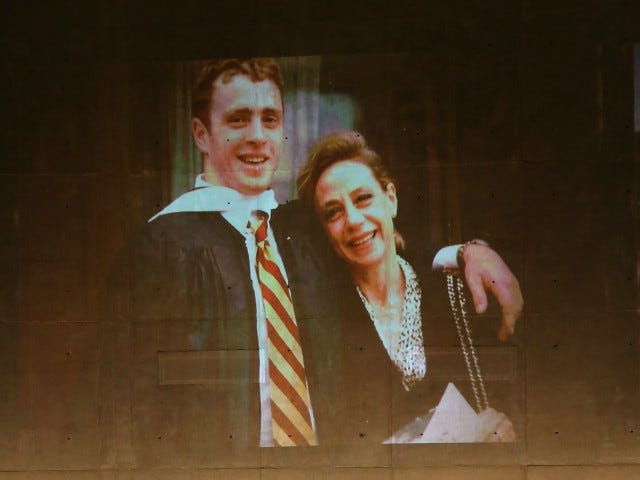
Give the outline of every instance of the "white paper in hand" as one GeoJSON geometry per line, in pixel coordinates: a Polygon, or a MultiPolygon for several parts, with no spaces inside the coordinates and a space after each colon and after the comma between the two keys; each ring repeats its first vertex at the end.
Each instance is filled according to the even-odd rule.
{"type": "Polygon", "coordinates": [[[474,442],[481,428],[481,420],[453,383],[449,383],[439,403],[420,440],[421,443],[467,443],[474,442]]]}

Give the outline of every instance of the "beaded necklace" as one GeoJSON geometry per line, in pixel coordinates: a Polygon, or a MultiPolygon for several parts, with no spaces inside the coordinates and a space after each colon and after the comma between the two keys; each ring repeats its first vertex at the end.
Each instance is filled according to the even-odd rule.
{"type": "Polygon", "coordinates": [[[397,255],[398,262],[405,280],[405,289],[401,315],[397,305],[392,304],[386,307],[373,306],[365,297],[356,284],[357,291],[390,358],[402,375],[402,383],[407,392],[426,376],[427,367],[422,330],[421,307],[421,290],[415,272],[408,262],[397,255]],[[394,342],[396,335],[398,339],[394,342]]]}

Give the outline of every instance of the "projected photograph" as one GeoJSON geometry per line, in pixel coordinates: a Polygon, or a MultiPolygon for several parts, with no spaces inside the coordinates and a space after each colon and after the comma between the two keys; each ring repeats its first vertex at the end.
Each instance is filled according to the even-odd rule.
{"type": "Polygon", "coordinates": [[[428,110],[439,100],[422,79],[420,57],[387,56],[226,59],[146,66],[153,79],[164,73],[161,92],[168,121],[168,159],[162,171],[162,199],[126,238],[110,273],[105,326],[110,329],[104,360],[127,376],[123,423],[131,422],[133,454],[157,460],[180,448],[184,455],[214,450],[222,458],[256,447],[321,447],[445,443],[518,443],[522,437],[522,382],[518,375],[518,346],[511,342],[524,302],[517,276],[487,239],[461,237],[462,216],[445,220],[435,211],[446,207],[437,195],[455,185],[456,171],[431,144],[439,135],[428,110]],[[415,78],[404,76],[401,86],[381,77],[413,65],[415,78]]]}
{"type": "Polygon", "coordinates": [[[203,58],[191,51],[140,58],[69,61],[13,61],[4,65],[8,86],[0,183],[3,269],[0,278],[0,425],[0,472],[30,476],[224,479],[369,478],[422,478],[435,471],[438,478],[535,478],[548,478],[550,468],[566,468],[570,479],[576,466],[637,468],[640,426],[638,149],[640,49],[595,41],[514,44],[481,42],[471,39],[381,52],[271,57],[203,58]]]}

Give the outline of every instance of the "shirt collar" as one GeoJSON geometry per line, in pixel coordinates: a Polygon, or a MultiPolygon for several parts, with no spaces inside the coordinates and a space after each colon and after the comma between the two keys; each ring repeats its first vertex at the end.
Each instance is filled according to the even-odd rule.
{"type": "Polygon", "coordinates": [[[200,174],[196,177],[195,188],[179,197],[149,219],[149,223],[162,215],[183,212],[238,212],[249,214],[253,211],[263,211],[269,214],[278,206],[274,193],[271,189],[254,196],[244,195],[229,187],[213,185],[205,180],[204,175],[200,174]]]}

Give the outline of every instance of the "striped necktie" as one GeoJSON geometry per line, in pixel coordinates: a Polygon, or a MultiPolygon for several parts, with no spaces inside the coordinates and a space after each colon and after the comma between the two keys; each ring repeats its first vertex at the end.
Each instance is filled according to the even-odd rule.
{"type": "Polygon", "coordinates": [[[274,261],[267,237],[268,215],[258,211],[259,221],[254,230],[257,247],[257,260],[256,265],[264,306],[268,335],[269,385],[274,446],[297,446],[316,445],[317,443],[311,420],[309,395],[299,334],[289,288],[279,267],[274,261]]]}

